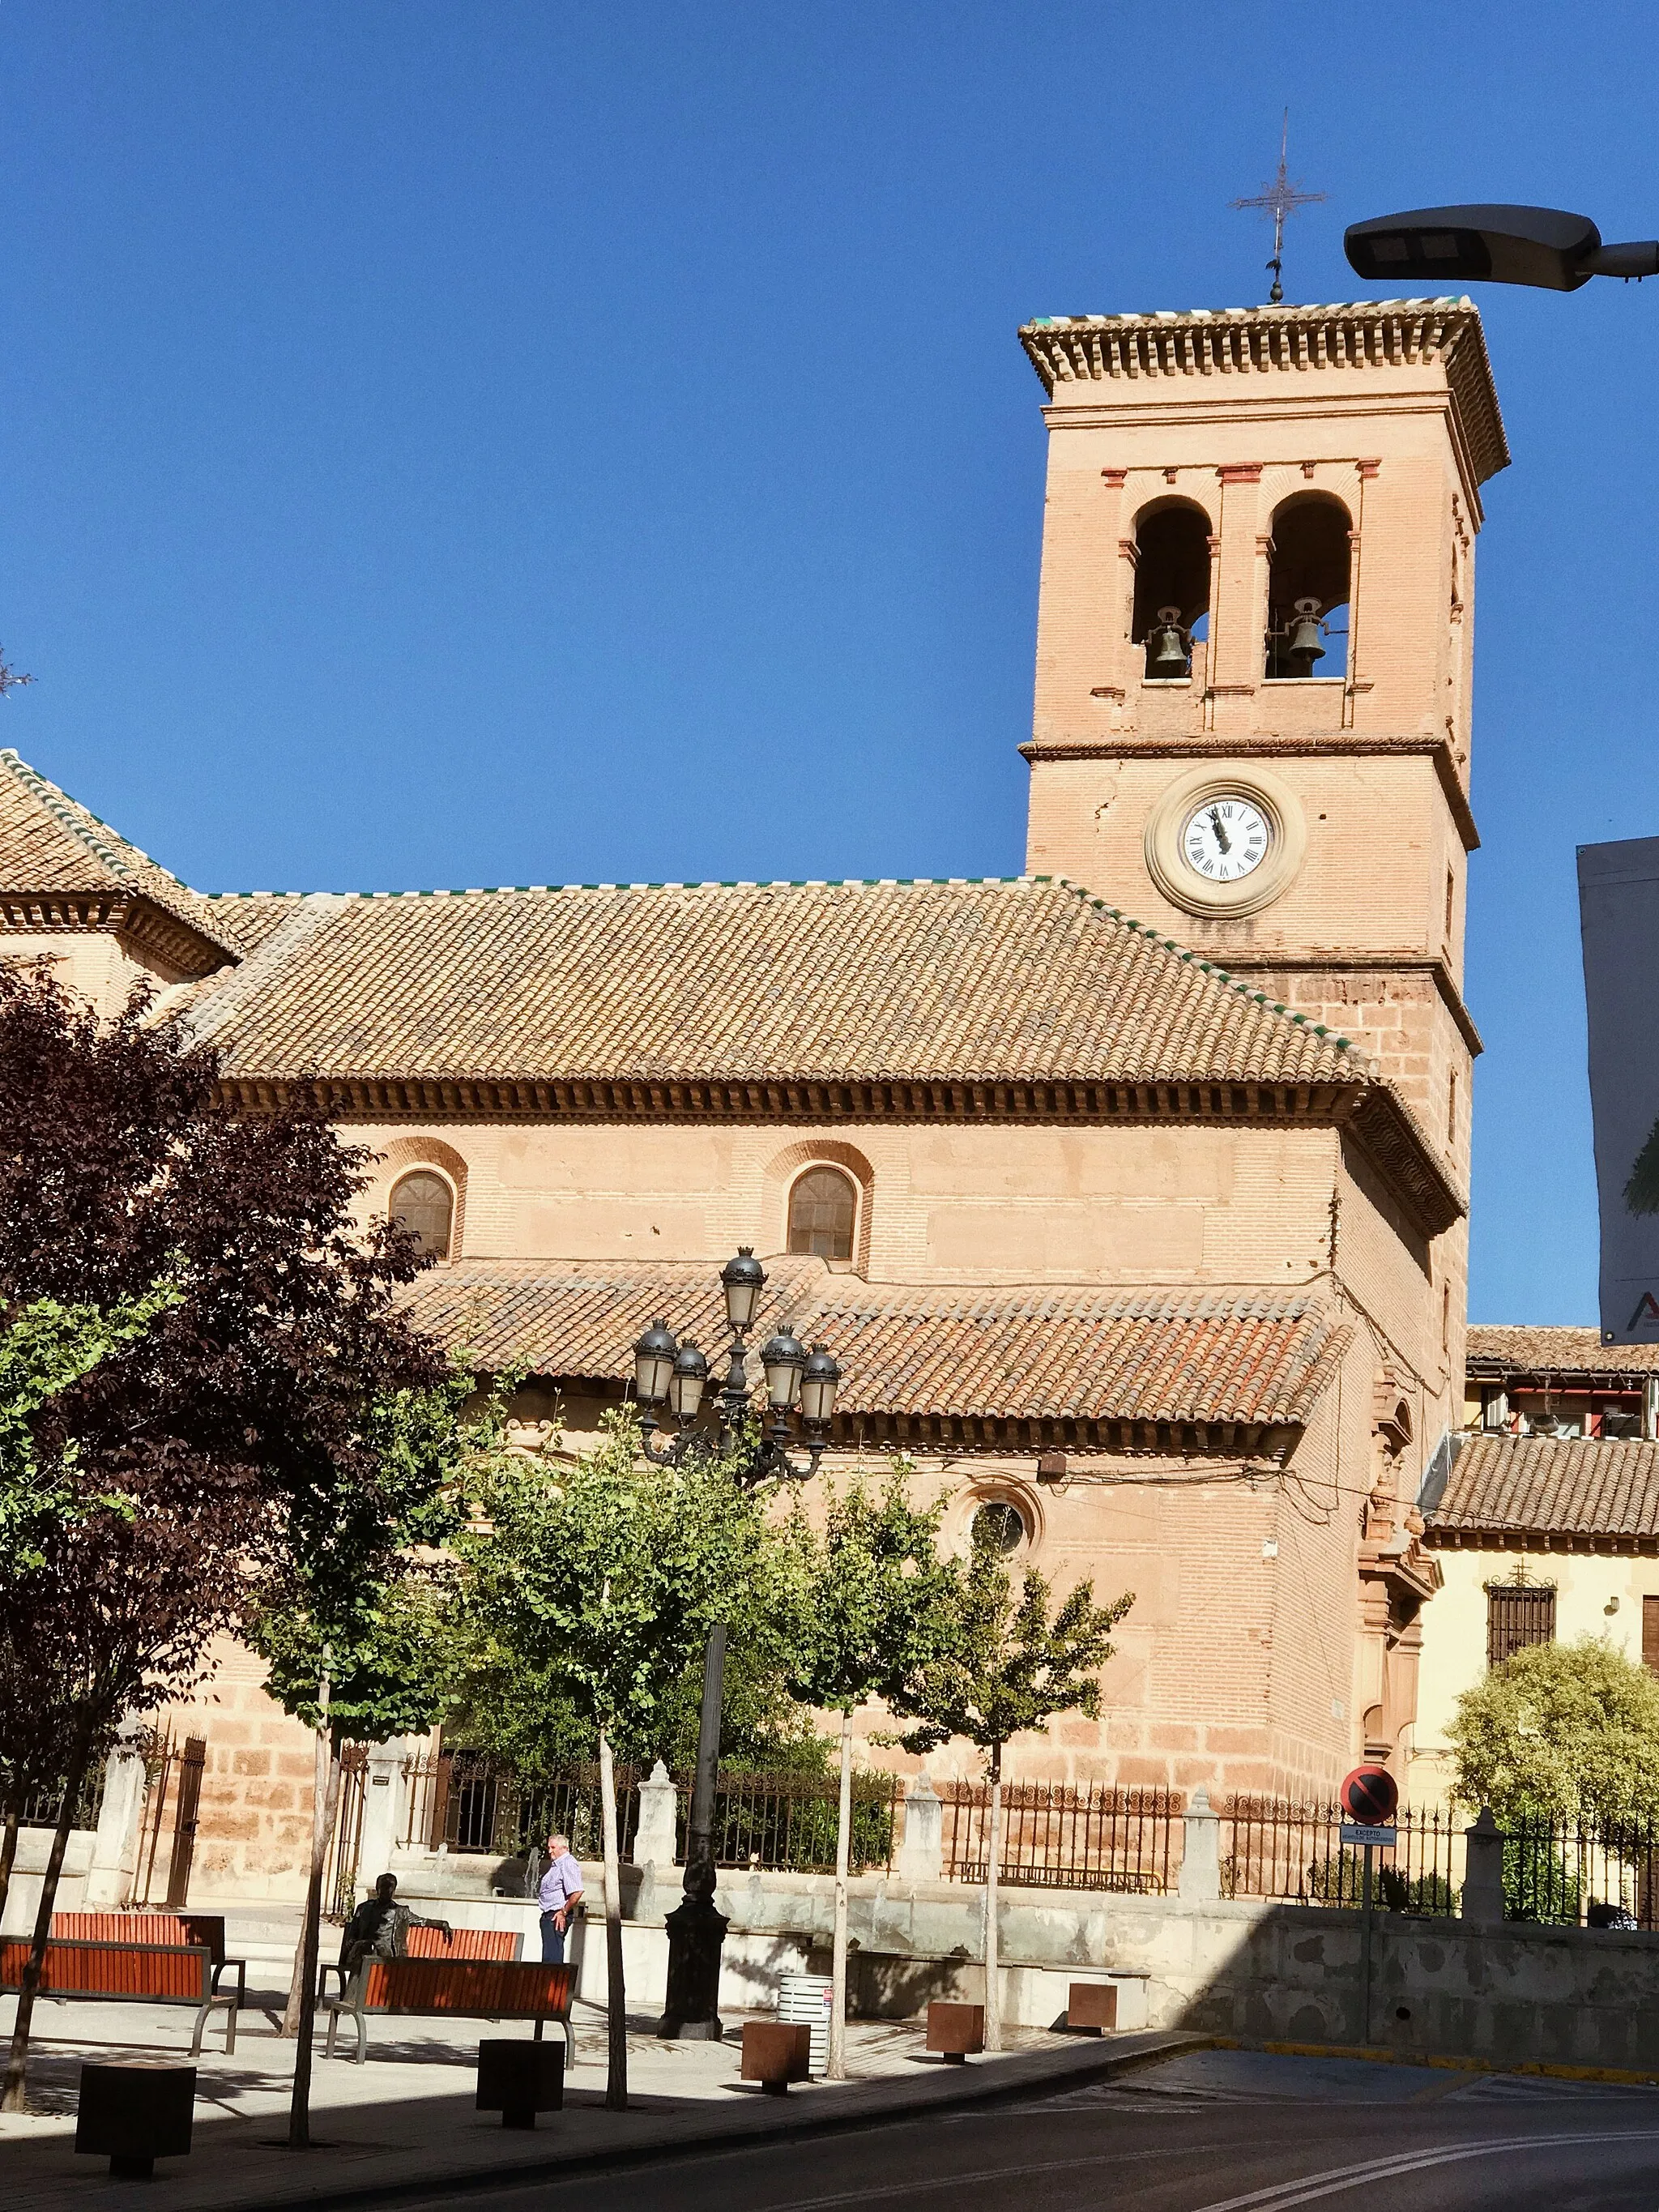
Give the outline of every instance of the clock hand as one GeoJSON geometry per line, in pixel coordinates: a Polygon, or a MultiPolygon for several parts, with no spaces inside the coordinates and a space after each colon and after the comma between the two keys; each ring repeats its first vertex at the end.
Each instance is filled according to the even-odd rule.
{"type": "Polygon", "coordinates": [[[1221,852],[1224,854],[1231,850],[1231,841],[1223,825],[1217,808],[1212,806],[1209,811],[1209,817],[1213,827],[1221,852]]]}

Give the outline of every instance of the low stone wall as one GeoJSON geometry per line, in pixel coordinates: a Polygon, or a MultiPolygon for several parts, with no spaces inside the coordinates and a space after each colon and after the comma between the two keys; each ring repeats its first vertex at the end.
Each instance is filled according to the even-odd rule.
{"type": "MultiPolygon", "coordinates": [[[[1363,2017],[1362,1921],[1357,1911],[1270,1903],[1005,1888],[999,1920],[1006,2016],[1022,2024],[1048,2025],[1060,2014],[1070,1979],[1110,1979],[1119,1984],[1121,2025],[1193,2028],[1251,2041],[1389,2046],[1403,2055],[1475,2057],[1502,2064],[1530,2062],[1659,2073],[1659,1935],[1376,1915],[1370,2024],[1363,2017]]],[[[913,2017],[934,1996],[982,1996],[983,1892],[946,1883],[907,1883],[887,1876],[854,1878],[849,1902],[853,2009],[866,2016],[913,2017]]],[[[834,1887],[829,1877],[760,1872],[726,1875],[715,1900],[730,1918],[721,2002],[733,2011],[769,2008],[786,1972],[828,1970],[834,1887]]],[[[485,1862],[409,1854],[398,1869],[408,1901],[468,1924],[520,1927],[533,1956],[538,1921],[533,1903],[490,1893],[514,1870],[485,1862]]],[[[624,1869],[625,1952],[631,2009],[647,2014],[662,2002],[666,1948],[661,1915],[678,1899],[678,1869],[624,1869]]],[[[584,1997],[603,1999],[602,1881],[589,1869],[590,1923],[580,1986],[584,1997]]]]}

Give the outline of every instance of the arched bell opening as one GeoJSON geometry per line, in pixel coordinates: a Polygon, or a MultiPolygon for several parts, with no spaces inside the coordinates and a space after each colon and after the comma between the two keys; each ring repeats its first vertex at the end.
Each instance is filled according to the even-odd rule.
{"type": "Polygon", "coordinates": [[[1182,501],[1161,503],[1139,517],[1136,527],[1137,556],[1132,640],[1145,653],[1144,675],[1148,681],[1184,681],[1191,677],[1193,644],[1206,637],[1210,600],[1210,520],[1203,510],[1182,501]]]}
{"type": "Polygon", "coordinates": [[[1352,571],[1351,518],[1341,502],[1324,494],[1308,494],[1286,501],[1275,512],[1272,521],[1265,673],[1268,680],[1343,679],[1347,672],[1348,610],[1352,571]]]}

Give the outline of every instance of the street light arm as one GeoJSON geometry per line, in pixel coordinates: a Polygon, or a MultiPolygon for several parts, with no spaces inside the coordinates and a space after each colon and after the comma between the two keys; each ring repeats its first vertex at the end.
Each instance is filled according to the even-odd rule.
{"type": "Polygon", "coordinates": [[[1638,280],[1648,276],[1659,275],[1659,240],[1642,240],[1599,246],[1581,265],[1589,275],[1638,280]]]}

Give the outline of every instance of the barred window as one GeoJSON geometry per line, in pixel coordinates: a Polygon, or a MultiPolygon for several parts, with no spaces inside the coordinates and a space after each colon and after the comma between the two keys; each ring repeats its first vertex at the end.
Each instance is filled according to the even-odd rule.
{"type": "Polygon", "coordinates": [[[1659,1597],[1645,1595],[1643,1599],[1642,1644],[1642,1662],[1650,1671],[1659,1674],[1659,1597]]]}
{"type": "Polygon", "coordinates": [[[788,1214],[788,1249],[791,1254],[809,1254],[830,1261],[849,1261],[852,1256],[856,1203],[854,1188],[849,1177],[831,1167],[815,1167],[800,1176],[790,1192],[788,1214]]]}
{"type": "Polygon", "coordinates": [[[453,1200],[450,1186],[443,1177],[427,1170],[406,1174],[392,1188],[388,1211],[392,1223],[413,1233],[422,1249],[441,1259],[448,1257],[452,1236],[453,1200]]]}
{"type": "Polygon", "coordinates": [[[1522,1648],[1554,1640],[1557,1592],[1553,1586],[1506,1583],[1487,1585],[1487,1667],[1498,1667],[1522,1648]]]}

